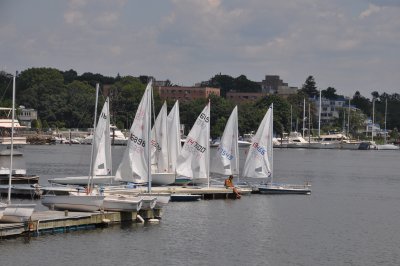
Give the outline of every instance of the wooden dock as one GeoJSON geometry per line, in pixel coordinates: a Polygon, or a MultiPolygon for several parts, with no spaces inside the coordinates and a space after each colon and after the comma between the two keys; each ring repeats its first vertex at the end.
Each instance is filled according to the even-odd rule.
{"type": "MultiPolygon", "coordinates": [[[[217,199],[235,199],[236,195],[233,193],[232,189],[228,189],[224,187],[205,187],[185,186],[179,187],[181,186],[166,186],[162,187],[152,187],[152,193],[169,193],[172,195],[177,194],[200,195],[202,199],[208,200],[217,199]]],[[[141,188],[123,189],[117,189],[106,190],[105,193],[112,194],[135,195],[139,193],[146,193],[148,188],[142,187],[141,188]]],[[[252,193],[252,188],[242,188],[238,187],[238,191],[243,195],[248,195],[252,193]]]]}
{"type": "Polygon", "coordinates": [[[108,212],[104,211],[94,212],[81,212],[59,211],[48,211],[34,212],[30,220],[23,223],[0,223],[0,239],[3,238],[23,236],[38,236],[44,234],[64,233],[81,230],[89,230],[114,224],[125,222],[140,222],[138,215],[146,220],[157,218],[161,218],[162,213],[162,209],[160,210],[153,210],[134,212],[108,212]]]}

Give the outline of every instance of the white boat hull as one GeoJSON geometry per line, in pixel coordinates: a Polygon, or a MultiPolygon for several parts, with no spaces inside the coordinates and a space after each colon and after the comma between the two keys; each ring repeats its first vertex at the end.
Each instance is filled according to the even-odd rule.
{"type": "Polygon", "coordinates": [[[141,211],[142,210],[151,210],[155,207],[157,202],[157,198],[154,196],[149,196],[141,195],[142,201],[141,211]]]}
{"type": "Polygon", "coordinates": [[[399,150],[399,146],[397,146],[393,144],[384,144],[380,145],[376,145],[376,149],[379,150],[399,150]]]}
{"type": "Polygon", "coordinates": [[[91,212],[100,210],[103,205],[103,203],[105,196],[91,195],[62,195],[58,196],[52,195],[45,195],[42,199],[42,204],[50,209],[63,210],[80,211],[84,211],[91,212]]]}
{"type": "Polygon", "coordinates": [[[152,180],[152,186],[160,186],[173,184],[175,181],[175,177],[176,177],[175,173],[153,173],[151,174],[152,180]]]}
{"type": "Polygon", "coordinates": [[[9,222],[16,223],[23,222],[29,220],[33,212],[36,205],[37,204],[10,204],[4,209],[3,214],[1,218],[1,222],[9,222]]]}
{"type": "Polygon", "coordinates": [[[127,212],[138,211],[141,209],[143,202],[142,197],[133,197],[118,195],[112,195],[104,198],[103,205],[103,209],[107,211],[112,211],[127,212]]]}
{"type": "Polygon", "coordinates": [[[146,197],[152,197],[156,198],[156,203],[154,207],[152,208],[157,209],[161,209],[166,206],[169,202],[171,198],[171,194],[167,193],[157,193],[151,192],[153,193],[140,193],[139,196],[146,197]]]}
{"type": "Polygon", "coordinates": [[[301,185],[281,184],[266,184],[268,185],[263,185],[258,187],[258,189],[261,194],[309,194],[311,193],[311,189],[309,185],[301,185]]]}

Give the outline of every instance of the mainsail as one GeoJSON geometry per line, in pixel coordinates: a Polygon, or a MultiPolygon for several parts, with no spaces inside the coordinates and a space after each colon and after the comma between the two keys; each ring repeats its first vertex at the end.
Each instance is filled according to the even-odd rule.
{"type": "Polygon", "coordinates": [[[209,143],[210,115],[210,104],[209,102],[198,117],[187,137],[184,145],[178,158],[176,171],[178,175],[181,175],[193,179],[207,179],[209,176],[209,143]]]}
{"type": "Polygon", "coordinates": [[[211,160],[211,165],[210,172],[215,173],[226,175],[238,175],[239,173],[238,154],[239,156],[238,143],[238,120],[237,105],[233,110],[228,120],[219,145],[211,160]]]}
{"type": "Polygon", "coordinates": [[[149,162],[149,152],[148,145],[150,141],[151,111],[152,85],[150,81],[147,86],[136,113],[134,120],[130,129],[130,134],[125,152],[122,160],[117,170],[115,180],[122,180],[130,182],[148,182],[149,162]]]}
{"type": "Polygon", "coordinates": [[[112,173],[111,145],[110,134],[110,128],[109,105],[109,98],[107,98],[105,102],[97,123],[94,139],[94,150],[93,155],[94,153],[94,164],[93,168],[95,176],[102,175],[108,175],[112,173]]]}
{"type": "Polygon", "coordinates": [[[273,131],[273,106],[271,105],[268,110],[263,119],[255,135],[252,140],[251,146],[249,148],[242,175],[243,177],[262,178],[272,177],[272,157],[273,147],[272,143],[273,131]]]}
{"type": "Polygon", "coordinates": [[[181,143],[180,124],[179,103],[177,100],[167,117],[168,139],[168,144],[169,166],[169,172],[176,172],[177,160],[182,148],[181,143]]]}
{"type": "Polygon", "coordinates": [[[153,127],[151,133],[151,152],[152,172],[167,172],[169,164],[168,157],[168,150],[167,127],[167,105],[165,101],[156,119],[153,127]]]}

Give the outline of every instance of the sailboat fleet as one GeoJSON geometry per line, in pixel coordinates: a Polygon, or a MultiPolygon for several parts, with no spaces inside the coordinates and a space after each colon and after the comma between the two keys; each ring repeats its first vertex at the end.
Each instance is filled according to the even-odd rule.
{"type": "MultiPolygon", "coordinates": [[[[112,173],[112,167],[110,135],[110,118],[109,101],[107,97],[97,121],[98,84],[96,88],[96,105],[94,119],[94,130],[90,163],[89,176],[69,177],[58,180],[50,180],[55,183],[86,185],[85,191],[78,188],[67,195],[44,195],[41,203],[51,209],[79,211],[137,211],[145,209],[162,208],[168,203],[171,197],[170,193],[160,193],[152,191],[152,186],[159,185],[169,185],[186,181],[195,185],[200,184],[210,186],[210,174],[230,175],[254,178],[270,179],[272,185],[272,156],[272,108],[269,109],[252,141],[242,173],[239,172],[238,121],[238,113],[237,106],[233,109],[215,153],[210,157],[210,113],[211,103],[208,102],[197,118],[183,146],[181,146],[180,135],[179,102],[177,101],[168,115],[165,102],[152,126],[152,82],[148,83],[136,113],[135,118],[130,129],[126,149],[114,177],[112,173]],[[139,190],[129,185],[120,185],[121,183],[139,185],[147,185],[147,191],[139,190]]],[[[22,221],[29,218],[33,211],[34,206],[11,205],[9,199],[7,203],[0,203],[0,214],[2,221],[11,221],[10,216],[14,215],[13,221],[22,221]]],[[[264,187],[259,186],[261,192],[264,187]]]]}

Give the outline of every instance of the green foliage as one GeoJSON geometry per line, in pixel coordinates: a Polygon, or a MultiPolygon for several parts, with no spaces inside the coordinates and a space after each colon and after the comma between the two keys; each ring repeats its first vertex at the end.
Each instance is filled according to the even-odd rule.
{"type": "Polygon", "coordinates": [[[227,75],[223,75],[219,74],[210,79],[208,83],[206,84],[202,84],[202,86],[208,86],[220,88],[220,93],[222,97],[225,97],[227,92],[231,91],[231,90],[239,92],[260,92],[261,88],[259,84],[255,82],[248,80],[246,76],[242,75],[236,78],[227,75]]]}
{"type": "Polygon", "coordinates": [[[338,98],[338,95],[336,93],[336,89],[332,87],[328,87],[326,90],[322,90],[321,92],[321,96],[324,98],[332,100],[334,100],[338,98]]]}
{"type": "Polygon", "coordinates": [[[309,98],[313,98],[318,96],[319,94],[318,89],[317,91],[316,83],[313,76],[309,76],[306,80],[302,87],[301,91],[305,93],[309,98]]]}

